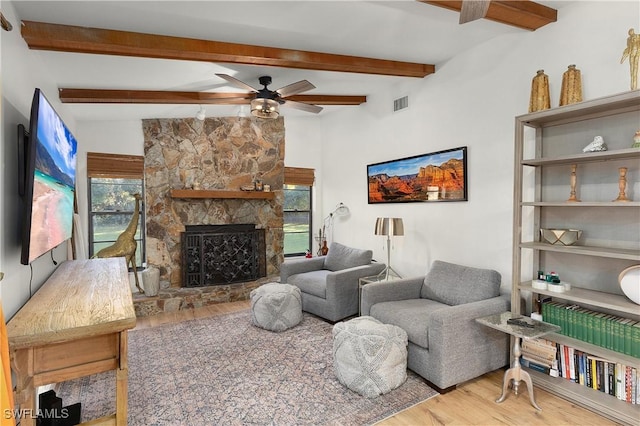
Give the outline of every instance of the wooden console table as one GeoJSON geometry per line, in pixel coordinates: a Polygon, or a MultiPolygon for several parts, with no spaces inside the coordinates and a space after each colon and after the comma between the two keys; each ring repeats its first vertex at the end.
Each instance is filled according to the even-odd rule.
{"type": "Polygon", "coordinates": [[[116,414],[90,422],[93,424],[127,425],[127,330],[135,326],[136,320],[128,277],[128,271],[123,257],[102,259],[65,261],[7,324],[7,329],[12,367],[16,375],[16,401],[23,416],[20,426],[31,426],[36,424],[35,400],[37,387],[111,370],[116,370],[116,414]]]}

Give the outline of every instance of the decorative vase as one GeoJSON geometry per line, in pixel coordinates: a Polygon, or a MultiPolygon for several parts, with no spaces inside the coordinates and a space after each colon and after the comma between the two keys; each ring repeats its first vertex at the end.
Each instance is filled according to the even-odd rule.
{"type": "Polygon", "coordinates": [[[576,65],[569,65],[567,71],[563,74],[560,99],[560,106],[568,105],[581,102],[582,100],[582,91],[581,72],[576,67],[576,65]]]}
{"type": "Polygon", "coordinates": [[[538,70],[536,75],[532,80],[529,112],[534,112],[549,109],[550,107],[550,98],[548,76],[544,74],[544,70],[538,70]]]}
{"type": "Polygon", "coordinates": [[[160,286],[160,271],[157,267],[151,266],[141,272],[142,280],[143,284],[144,292],[146,296],[155,296],[158,294],[160,286]]]}
{"type": "Polygon", "coordinates": [[[323,242],[323,244],[321,248],[321,252],[322,256],[328,255],[327,254],[330,248],[328,248],[326,239],[324,239],[323,242]]]}

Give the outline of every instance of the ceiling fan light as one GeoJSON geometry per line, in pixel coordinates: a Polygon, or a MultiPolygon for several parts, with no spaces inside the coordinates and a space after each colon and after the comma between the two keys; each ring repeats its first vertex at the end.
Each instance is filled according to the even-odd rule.
{"type": "Polygon", "coordinates": [[[271,99],[261,98],[256,98],[251,101],[251,114],[257,117],[261,118],[270,119],[276,119],[279,115],[279,105],[277,101],[271,99]]]}

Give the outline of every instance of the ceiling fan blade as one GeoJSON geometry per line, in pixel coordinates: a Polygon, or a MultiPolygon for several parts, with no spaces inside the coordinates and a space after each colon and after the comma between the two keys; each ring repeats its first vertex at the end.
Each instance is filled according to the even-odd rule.
{"type": "Polygon", "coordinates": [[[479,19],[484,18],[486,15],[490,5],[490,0],[463,0],[461,9],[460,14],[459,24],[463,24],[469,22],[479,19]]]}
{"type": "Polygon", "coordinates": [[[314,113],[316,114],[322,111],[322,107],[316,105],[299,102],[296,101],[284,100],[284,106],[290,107],[308,112],[314,113]]]}
{"type": "Polygon", "coordinates": [[[276,91],[281,97],[285,97],[304,92],[314,89],[315,87],[313,84],[306,80],[302,80],[295,83],[293,83],[276,90],[276,91]]]}
{"type": "Polygon", "coordinates": [[[224,79],[235,86],[239,88],[241,88],[254,92],[259,92],[259,89],[257,89],[229,75],[216,73],[216,77],[217,76],[224,79]]]}

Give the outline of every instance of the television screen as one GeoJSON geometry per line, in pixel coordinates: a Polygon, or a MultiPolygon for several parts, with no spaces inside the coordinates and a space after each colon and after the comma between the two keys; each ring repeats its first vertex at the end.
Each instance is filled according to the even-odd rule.
{"type": "Polygon", "coordinates": [[[26,209],[24,218],[25,224],[23,231],[22,263],[27,264],[72,237],[76,167],[77,141],[50,104],[40,89],[35,89],[31,112],[28,141],[26,149],[25,203],[26,209]]]}

